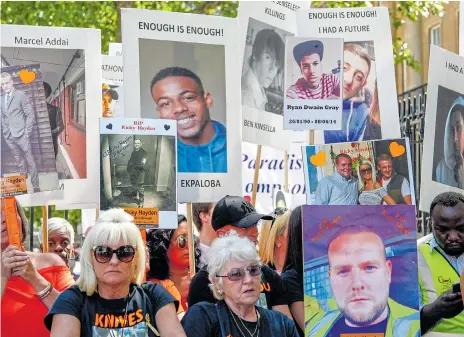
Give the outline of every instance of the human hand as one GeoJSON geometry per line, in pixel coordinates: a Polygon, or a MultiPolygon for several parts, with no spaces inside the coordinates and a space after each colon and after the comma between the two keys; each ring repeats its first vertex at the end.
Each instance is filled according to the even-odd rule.
{"type": "Polygon", "coordinates": [[[29,259],[27,253],[20,250],[15,246],[10,245],[6,248],[2,255],[1,261],[2,273],[1,278],[8,279],[13,276],[21,276],[21,275],[25,268],[29,259]]]}
{"type": "Polygon", "coordinates": [[[453,293],[451,289],[438,297],[432,304],[432,308],[436,316],[440,318],[452,318],[459,314],[463,311],[464,307],[462,298],[461,293],[453,293]]]}

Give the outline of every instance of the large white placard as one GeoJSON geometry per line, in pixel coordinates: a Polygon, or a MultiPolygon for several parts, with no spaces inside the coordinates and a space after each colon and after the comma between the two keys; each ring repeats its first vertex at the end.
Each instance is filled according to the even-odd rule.
{"type": "Polygon", "coordinates": [[[296,1],[241,1],[238,9],[240,58],[241,72],[242,120],[242,141],[273,147],[279,149],[288,150],[292,140],[303,137],[302,133],[288,131],[283,129],[283,118],[285,43],[286,36],[294,36],[296,32],[296,10],[309,9],[310,2],[296,1]]]}
{"type": "Polygon", "coordinates": [[[223,17],[131,9],[122,9],[122,32],[124,65],[125,117],[177,119],[178,143],[178,176],[179,202],[215,202],[227,194],[239,196],[241,176],[240,167],[241,125],[240,102],[240,77],[237,71],[238,57],[238,26],[236,20],[223,17]]]}
{"type": "Polygon", "coordinates": [[[344,39],[343,107],[342,120],[342,130],[332,131],[316,132],[315,139],[315,144],[323,144],[369,140],[399,138],[400,132],[395,75],[389,14],[387,6],[373,8],[327,9],[315,9],[297,12],[298,36],[325,37],[338,37],[344,39]]]}
{"type": "Polygon", "coordinates": [[[464,57],[440,48],[431,44],[430,55],[427,96],[427,109],[425,117],[424,152],[422,165],[420,209],[427,212],[434,197],[440,193],[448,191],[463,193],[464,187],[464,164],[462,158],[464,154],[464,130],[463,126],[464,104],[464,57]]]}
{"type": "Polygon", "coordinates": [[[60,191],[42,192],[19,196],[18,200],[25,206],[38,206],[47,204],[60,205],[69,205],[83,203],[98,203],[98,152],[93,144],[98,144],[98,118],[101,114],[100,102],[101,74],[100,61],[101,37],[100,30],[83,28],[64,28],[33,26],[7,25],[1,25],[2,54],[9,48],[29,63],[34,62],[44,64],[43,79],[52,87],[51,103],[61,108],[64,124],[64,130],[59,137],[58,143],[59,149],[56,160],[60,181],[60,191]]]}

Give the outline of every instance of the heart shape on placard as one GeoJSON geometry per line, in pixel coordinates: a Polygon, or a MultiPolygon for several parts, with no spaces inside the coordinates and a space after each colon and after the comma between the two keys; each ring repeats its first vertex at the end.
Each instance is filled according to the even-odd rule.
{"type": "Polygon", "coordinates": [[[390,154],[391,152],[392,157],[398,157],[404,154],[406,149],[405,148],[404,146],[396,142],[391,142],[389,146],[390,154]]]}
{"type": "Polygon", "coordinates": [[[164,125],[164,128],[167,132],[170,128],[170,125],[166,125],[168,124],[164,125]]]}
{"type": "Polygon", "coordinates": [[[36,77],[36,74],[33,72],[26,69],[23,69],[18,73],[21,80],[24,84],[28,84],[34,81],[36,77]]]}
{"type": "Polygon", "coordinates": [[[112,123],[108,123],[110,124],[106,125],[106,128],[110,130],[112,130],[112,123]]]}
{"type": "Polygon", "coordinates": [[[320,167],[324,166],[326,158],[326,153],[321,151],[316,154],[311,156],[310,158],[310,162],[315,166],[320,167]]]}

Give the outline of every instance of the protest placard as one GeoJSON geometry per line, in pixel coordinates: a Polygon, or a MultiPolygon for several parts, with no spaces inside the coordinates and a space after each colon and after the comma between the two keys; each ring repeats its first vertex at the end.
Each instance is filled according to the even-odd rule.
{"type": "Polygon", "coordinates": [[[453,53],[432,45],[430,51],[430,57],[427,94],[427,108],[425,116],[424,147],[429,155],[423,155],[422,160],[420,209],[427,212],[434,197],[440,193],[448,191],[463,193],[464,185],[464,162],[463,158],[464,152],[464,89],[463,85],[464,77],[464,58],[453,53]]]}
{"type": "Polygon", "coordinates": [[[124,101],[123,78],[123,72],[122,57],[118,56],[114,56],[102,55],[102,117],[124,117],[124,101]]]}
{"type": "Polygon", "coordinates": [[[11,65],[30,64],[40,64],[40,71],[42,75],[42,81],[49,84],[51,93],[47,97],[49,111],[53,110],[53,115],[51,119],[53,146],[58,174],[60,191],[42,191],[29,195],[18,196],[18,200],[25,206],[35,206],[48,204],[67,205],[83,203],[98,203],[98,152],[90,145],[98,142],[98,118],[101,114],[100,101],[101,74],[100,63],[100,31],[95,29],[8,25],[2,25],[2,58],[11,65]]]}
{"type": "Polygon", "coordinates": [[[136,224],[142,228],[177,228],[176,151],[176,138],[177,134],[175,122],[170,120],[148,119],[102,118],[100,122],[100,210],[105,210],[116,207],[120,207],[133,216],[136,224]]]}
{"type": "Polygon", "coordinates": [[[344,38],[343,73],[343,101],[342,126],[340,130],[333,130],[315,133],[315,144],[322,144],[368,140],[400,138],[401,137],[399,120],[390,21],[387,7],[373,7],[371,8],[325,9],[312,9],[308,11],[301,11],[297,13],[298,36],[325,37],[344,38]]]}
{"type": "Polygon", "coordinates": [[[240,195],[241,172],[235,168],[240,167],[241,126],[240,103],[240,78],[236,68],[238,63],[237,44],[238,25],[236,20],[223,17],[131,9],[122,9],[122,31],[124,66],[125,117],[176,119],[178,136],[178,172],[179,202],[211,202],[219,200],[226,194],[240,195]]]}
{"type": "Polygon", "coordinates": [[[307,203],[315,205],[346,205],[415,204],[415,194],[409,143],[409,138],[397,139],[310,146],[303,147],[303,157],[307,203]]]}
{"type": "Polygon", "coordinates": [[[416,236],[415,207],[407,205],[381,206],[329,206],[305,205],[303,210],[304,299],[305,305],[305,336],[370,336],[375,337],[395,335],[408,336],[417,336],[420,332],[416,236]]]}

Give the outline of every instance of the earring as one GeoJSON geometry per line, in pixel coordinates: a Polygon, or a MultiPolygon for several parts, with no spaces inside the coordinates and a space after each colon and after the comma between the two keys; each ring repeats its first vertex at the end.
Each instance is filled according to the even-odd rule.
{"type": "Polygon", "coordinates": [[[281,245],[282,244],[278,243],[276,244],[279,249],[281,246],[281,245]]]}
{"type": "Polygon", "coordinates": [[[223,290],[218,290],[219,295],[220,294],[223,294],[223,290]]]}

